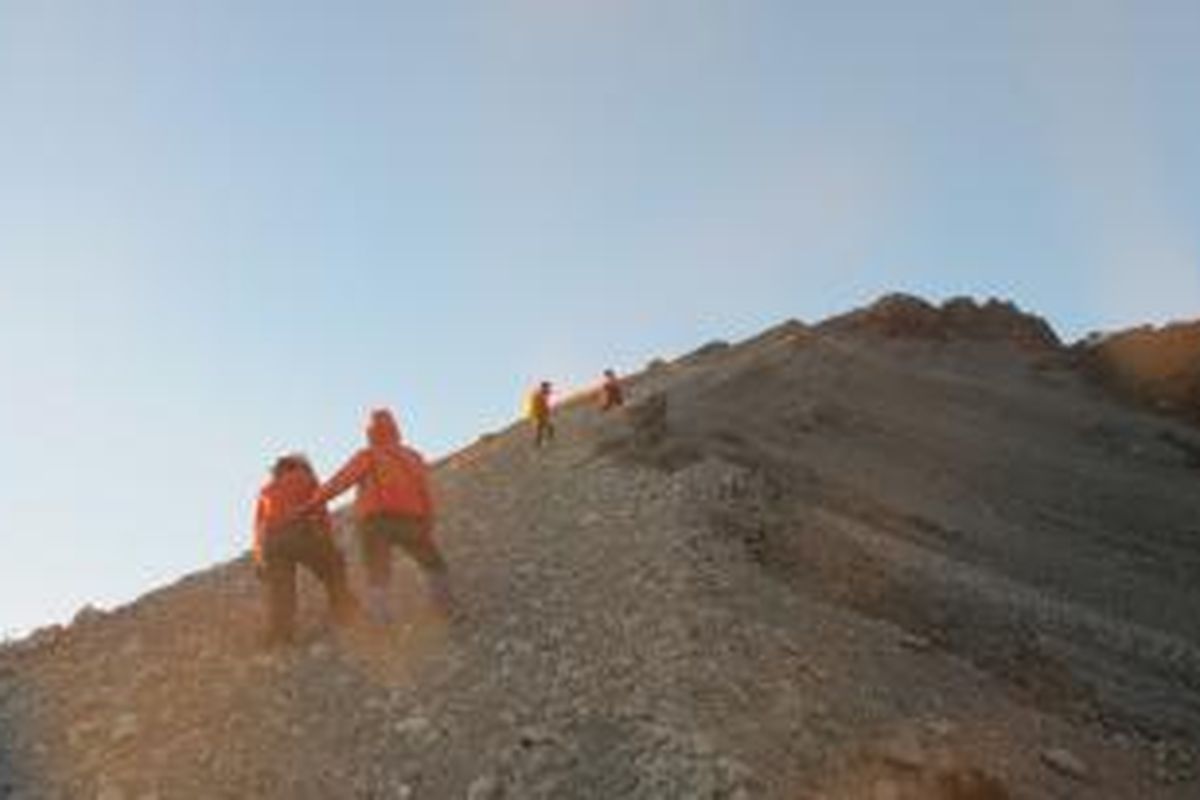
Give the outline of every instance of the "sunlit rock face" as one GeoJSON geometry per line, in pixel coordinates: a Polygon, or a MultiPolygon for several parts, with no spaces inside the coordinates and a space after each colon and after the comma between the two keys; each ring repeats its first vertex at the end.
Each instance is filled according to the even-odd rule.
{"type": "Polygon", "coordinates": [[[1107,335],[1096,335],[1082,342],[1076,349],[1085,367],[1106,385],[1129,399],[1200,423],[1200,322],[1182,322],[1161,327],[1144,326],[1107,335]]]}

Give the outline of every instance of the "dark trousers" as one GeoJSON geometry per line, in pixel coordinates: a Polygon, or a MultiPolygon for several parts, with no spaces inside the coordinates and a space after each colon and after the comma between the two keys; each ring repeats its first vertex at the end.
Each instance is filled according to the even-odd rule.
{"type": "Polygon", "coordinates": [[[546,417],[534,417],[535,433],[535,445],[539,447],[549,441],[553,441],[555,433],[555,428],[548,414],[546,417]]]}
{"type": "Polygon", "coordinates": [[[427,573],[446,573],[447,565],[433,538],[431,527],[427,520],[416,517],[390,514],[375,514],[360,520],[358,529],[363,562],[370,586],[384,586],[389,583],[391,574],[391,548],[398,546],[427,573]]]}
{"type": "Polygon", "coordinates": [[[270,534],[264,545],[264,589],[268,615],[268,638],[273,642],[288,642],[293,638],[296,609],[296,567],[302,564],[324,585],[334,618],[339,624],[350,621],[358,605],[349,587],[345,562],[341,554],[327,533],[318,525],[306,520],[297,520],[270,534]]]}

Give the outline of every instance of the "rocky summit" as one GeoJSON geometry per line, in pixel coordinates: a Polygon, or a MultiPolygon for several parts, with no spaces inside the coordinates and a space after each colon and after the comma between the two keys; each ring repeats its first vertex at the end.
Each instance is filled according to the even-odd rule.
{"type": "Polygon", "coordinates": [[[301,641],[282,652],[259,649],[260,589],[245,557],[196,574],[113,611],[85,608],[69,626],[48,628],[0,648],[0,798],[130,800],[185,798],[754,798],[855,800],[1200,798],[1200,436],[1181,410],[1198,358],[1194,329],[1140,332],[1065,347],[1047,323],[1007,303],[958,300],[941,305],[894,296],[816,326],[789,322],[739,344],[716,342],[628,378],[629,406],[604,415],[586,398],[559,407],[557,441],[538,451],[523,424],[487,435],[437,464],[439,529],[464,610],[451,621],[430,612],[414,569],[402,563],[394,590],[406,613],[391,629],[329,627],[318,587],[302,578],[301,641]]]}

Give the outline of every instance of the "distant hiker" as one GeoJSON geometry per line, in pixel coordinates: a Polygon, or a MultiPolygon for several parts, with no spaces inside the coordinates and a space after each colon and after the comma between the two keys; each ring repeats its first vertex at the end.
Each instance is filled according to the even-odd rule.
{"type": "Polygon", "coordinates": [[[613,369],[606,369],[603,374],[604,378],[600,393],[601,410],[605,411],[622,406],[624,402],[624,394],[620,381],[613,369]]]}
{"type": "Polygon", "coordinates": [[[256,569],[263,583],[268,619],[266,638],[269,645],[287,644],[293,638],[296,607],[296,565],[302,565],[312,572],[325,587],[335,621],[345,623],[353,618],[357,603],[349,587],[344,559],[332,539],[332,525],[323,503],[315,504],[310,502],[320,483],[304,455],[291,454],[278,458],[272,467],[270,480],[260,491],[256,506],[253,545],[253,556],[256,569]],[[307,515],[299,516],[300,509],[311,510],[307,515]]]}
{"type": "Polygon", "coordinates": [[[544,381],[529,395],[527,414],[535,429],[535,446],[540,447],[545,443],[554,439],[555,431],[552,419],[552,406],[551,402],[552,386],[549,381],[544,381]]]}
{"type": "Polygon", "coordinates": [[[319,489],[312,502],[314,507],[329,501],[355,486],[358,490],[354,506],[363,563],[368,574],[367,603],[370,614],[378,623],[387,623],[392,617],[387,601],[387,589],[390,582],[392,547],[399,546],[420,566],[425,575],[431,600],[442,613],[451,612],[453,604],[447,565],[433,538],[434,510],[427,467],[421,454],[402,443],[399,428],[390,410],[378,409],[371,412],[366,432],[368,445],[359,451],[328,481],[319,489]]]}

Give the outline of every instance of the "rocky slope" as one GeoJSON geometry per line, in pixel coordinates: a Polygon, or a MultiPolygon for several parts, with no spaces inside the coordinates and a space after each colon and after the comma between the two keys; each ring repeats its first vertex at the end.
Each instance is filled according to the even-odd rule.
{"type": "Polygon", "coordinates": [[[306,585],[303,644],[279,655],[257,651],[258,588],[244,559],[193,575],[114,612],[85,614],[67,629],[50,629],[0,650],[0,798],[753,798],[1196,798],[1200,708],[1200,478],[1186,447],[1200,447],[1193,429],[1114,399],[1044,323],[1006,304],[956,301],[941,308],[895,296],[814,328],[791,322],[738,345],[715,343],[677,361],[656,363],[632,380],[633,405],[608,416],[581,402],[561,409],[559,441],[538,453],[520,425],[484,438],[438,465],[441,533],[468,614],[449,625],[428,613],[413,570],[401,570],[397,594],[409,613],[393,630],[329,631],[316,587],[306,585]]]}

